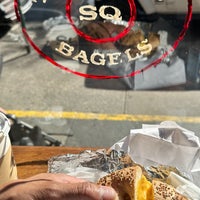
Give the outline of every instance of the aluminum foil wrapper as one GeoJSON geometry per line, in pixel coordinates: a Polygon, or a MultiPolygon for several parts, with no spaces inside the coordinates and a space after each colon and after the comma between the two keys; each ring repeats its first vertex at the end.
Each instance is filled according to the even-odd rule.
{"type": "Polygon", "coordinates": [[[48,162],[48,172],[51,173],[63,173],[80,178],[90,181],[95,182],[100,178],[116,170],[131,166],[134,164],[132,160],[129,156],[125,155],[123,151],[120,151],[112,150],[108,152],[106,149],[100,149],[96,151],[88,150],[87,150],[79,154],[69,154],[52,157],[48,162]]]}

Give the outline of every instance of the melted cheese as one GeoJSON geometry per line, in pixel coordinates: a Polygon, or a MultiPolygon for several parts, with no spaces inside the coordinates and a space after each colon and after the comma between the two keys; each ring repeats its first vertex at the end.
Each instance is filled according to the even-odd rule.
{"type": "Polygon", "coordinates": [[[152,183],[148,181],[144,175],[142,175],[142,177],[139,182],[137,188],[137,200],[154,200],[153,195],[152,187],[152,183]]]}

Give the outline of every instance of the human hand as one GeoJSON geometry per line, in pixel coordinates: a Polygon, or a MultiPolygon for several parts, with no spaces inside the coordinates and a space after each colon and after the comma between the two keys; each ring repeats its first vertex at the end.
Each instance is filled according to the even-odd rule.
{"type": "Polygon", "coordinates": [[[4,185],[0,187],[0,200],[11,200],[9,199],[19,200],[74,200],[78,199],[85,200],[117,200],[117,194],[112,188],[103,186],[99,186],[93,183],[90,183],[80,179],[63,174],[50,174],[44,173],[46,174],[40,174],[27,179],[21,179],[13,181],[4,185]]]}

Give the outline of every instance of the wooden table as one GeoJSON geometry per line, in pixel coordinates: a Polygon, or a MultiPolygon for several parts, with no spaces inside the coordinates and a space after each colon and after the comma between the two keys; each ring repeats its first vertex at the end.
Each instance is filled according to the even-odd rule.
{"type": "Polygon", "coordinates": [[[65,147],[49,147],[25,146],[14,146],[12,147],[15,160],[17,165],[18,177],[21,178],[27,178],[34,175],[41,173],[47,172],[48,168],[48,160],[52,157],[54,156],[68,154],[68,153],[72,154],[76,154],[87,149],[89,149],[94,150],[98,148],[87,148],[65,147]]]}

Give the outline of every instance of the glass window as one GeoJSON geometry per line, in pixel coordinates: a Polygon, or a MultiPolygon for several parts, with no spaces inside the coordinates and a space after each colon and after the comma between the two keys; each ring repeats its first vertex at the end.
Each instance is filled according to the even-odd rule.
{"type": "MultiPolygon", "coordinates": [[[[1,16],[1,35],[0,51],[1,57],[0,62],[1,76],[0,81],[1,95],[0,105],[10,113],[15,115],[18,119],[32,126],[38,126],[46,133],[59,140],[63,145],[72,146],[99,146],[108,147],[128,134],[131,129],[139,128],[144,124],[158,124],[164,121],[173,121],[199,135],[199,88],[200,84],[199,23],[200,4],[198,0],[191,1],[169,0],[132,1],[110,0],[75,0],[71,1],[27,0],[15,1],[16,14],[12,1],[6,0],[0,0],[1,16]]],[[[18,136],[16,144],[20,144],[18,136]]]]}

